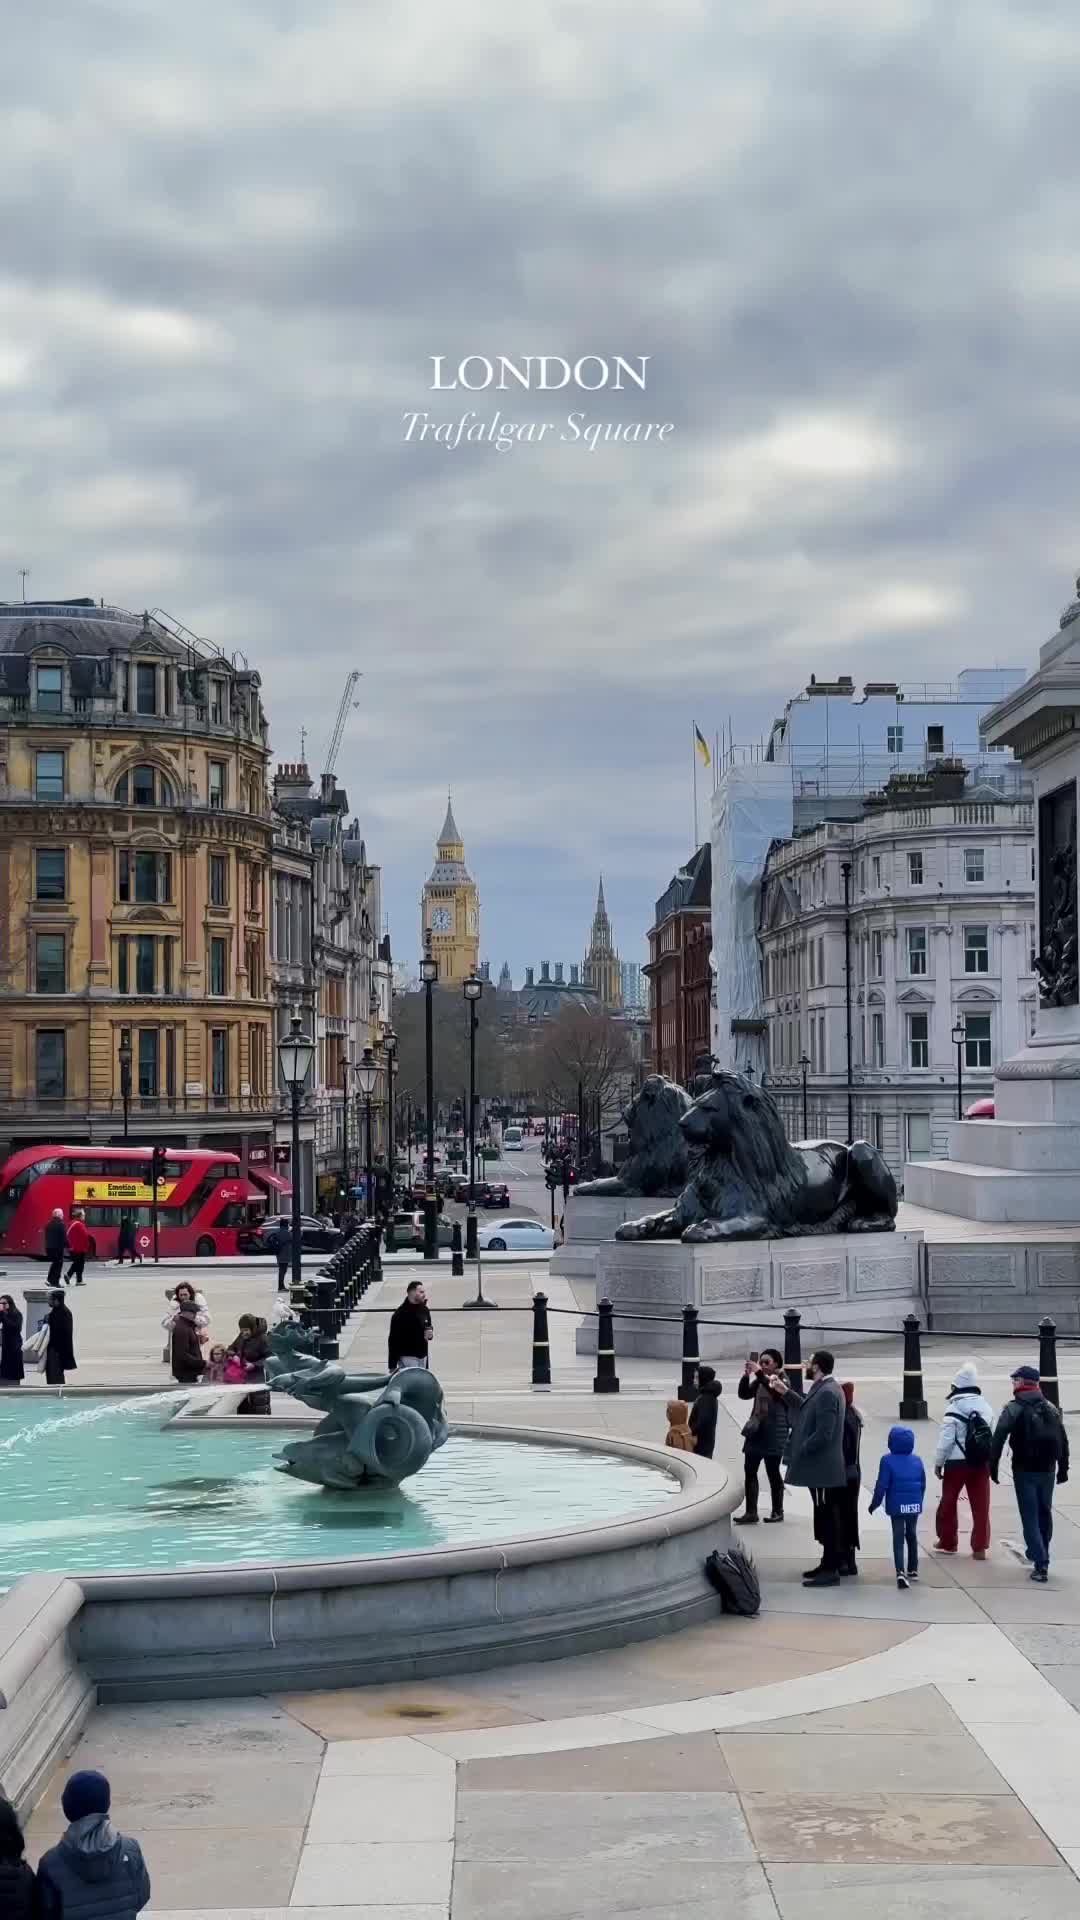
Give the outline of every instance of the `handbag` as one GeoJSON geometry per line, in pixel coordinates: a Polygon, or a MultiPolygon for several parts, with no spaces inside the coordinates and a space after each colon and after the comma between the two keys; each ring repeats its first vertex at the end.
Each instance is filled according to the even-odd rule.
{"type": "Polygon", "coordinates": [[[23,1343],[22,1352],[24,1363],[29,1363],[32,1368],[42,1369],[45,1364],[50,1334],[50,1329],[44,1321],[34,1334],[23,1343]]]}

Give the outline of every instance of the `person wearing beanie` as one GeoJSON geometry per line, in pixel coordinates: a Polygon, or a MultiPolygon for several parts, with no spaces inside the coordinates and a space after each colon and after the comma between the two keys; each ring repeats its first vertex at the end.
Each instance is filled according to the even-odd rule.
{"type": "Polygon", "coordinates": [[[133,1920],[151,1899],[151,1881],[138,1843],[118,1833],[110,1823],[111,1788],[106,1777],[98,1771],[86,1770],[72,1774],[63,1791],[61,1805],[68,1826],[60,1842],[43,1855],[38,1866],[38,1895],[41,1920],[133,1920]]]}
{"type": "Polygon", "coordinates": [[[971,1546],[974,1559],[985,1560],[990,1543],[990,1466],[996,1412],[981,1391],[975,1362],[967,1361],[957,1370],[948,1394],[935,1455],[934,1472],[943,1485],[936,1513],[935,1553],[955,1554],[959,1544],[958,1503],[961,1492],[966,1490],[972,1518],[971,1546]]]}
{"type": "Polygon", "coordinates": [[[1025,1539],[1026,1557],[1032,1564],[1031,1581],[1042,1585],[1047,1582],[1053,1526],[1053,1488],[1068,1481],[1069,1444],[1060,1410],[1041,1392],[1039,1369],[1023,1364],[1012,1373],[1013,1399],[1000,1414],[995,1431],[990,1468],[991,1478],[997,1483],[1000,1462],[1006,1443],[1010,1446],[1015,1496],[1025,1539]]]}
{"type": "Polygon", "coordinates": [[[694,1452],[694,1439],[688,1427],[689,1405],[685,1402],[678,1400],[667,1402],[666,1412],[668,1423],[668,1430],[665,1442],[666,1446],[678,1450],[694,1452]]]}

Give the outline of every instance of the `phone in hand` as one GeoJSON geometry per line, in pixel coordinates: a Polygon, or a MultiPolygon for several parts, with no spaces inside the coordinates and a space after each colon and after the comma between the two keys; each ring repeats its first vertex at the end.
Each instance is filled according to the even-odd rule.
{"type": "Polygon", "coordinates": [[[751,1351],[748,1355],[748,1360],[751,1365],[756,1365],[759,1361],[760,1357],[759,1352],[755,1351],[751,1351]]]}

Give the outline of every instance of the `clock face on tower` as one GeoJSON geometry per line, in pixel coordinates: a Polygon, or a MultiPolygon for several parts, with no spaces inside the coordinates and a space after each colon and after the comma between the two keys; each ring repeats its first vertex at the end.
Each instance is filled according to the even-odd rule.
{"type": "Polygon", "coordinates": [[[451,931],[452,923],[451,910],[447,907],[443,906],[433,909],[431,916],[431,930],[435,933],[447,933],[451,931]]]}

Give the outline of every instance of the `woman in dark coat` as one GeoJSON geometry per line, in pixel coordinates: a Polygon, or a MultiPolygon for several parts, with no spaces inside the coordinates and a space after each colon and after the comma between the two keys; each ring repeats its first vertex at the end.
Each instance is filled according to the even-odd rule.
{"type": "MultiPolygon", "coordinates": [[[[237,1355],[248,1369],[248,1379],[252,1382],[265,1382],[265,1362],[270,1353],[266,1320],[246,1313],[238,1320],[238,1335],[230,1345],[228,1352],[237,1355]]],[[[270,1394],[267,1390],[248,1394],[236,1409],[238,1414],[269,1414],[271,1410],[270,1394]]]]}
{"type": "Polygon", "coordinates": [[[65,1372],[76,1370],[76,1362],[73,1347],[73,1318],[62,1292],[54,1291],[50,1296],[50,1312],[45,1316],[49,1330],[49,1340],[46,1352],[45,1379],[47,1384],[62,1386],[65,1382],[65,1372]]]}
{"type": "Polygon", "coordinates": [[[854,1404],[854,1382],[841,1383],[846,1405],[843,1434],[843,1445],[846,1479],[842,1508],[843,1532],[843,1554],[840,1572],[850,1577],[857,1576],[856,1554],[861,1545],[859,1530],[859,1503],[861,1488],[860,1451],[863,1425],[862,1418],[854,1404]]]}
{"type": "Polygon", "coordinates": [[[199,1382],[205,1369],[197,1322],[197,1309],[193,1301],[185,1301],[180,1307],[172,1324],[170,1336],[170,1360],[172,1375],[179,1385],[193,1385],[199,1382]]]}
{"type": "Polygon", "coordinates": [[[0,1298],[0,1387],[8,1387],[20,1384],[24,1376],[24,1365],[22,1353],[22,1339],[23,1317],[9,1294],[2,1294],[0,1298]]]}
{"type": "Polygon", "coordinates": [[[0,1797],[0,1912],[6,1920],[36,1920],[41,1910],[37,1898],[36,1875],[24,1858],[25,1842],[14,1807],[4,1798],[0,1797]]]}

